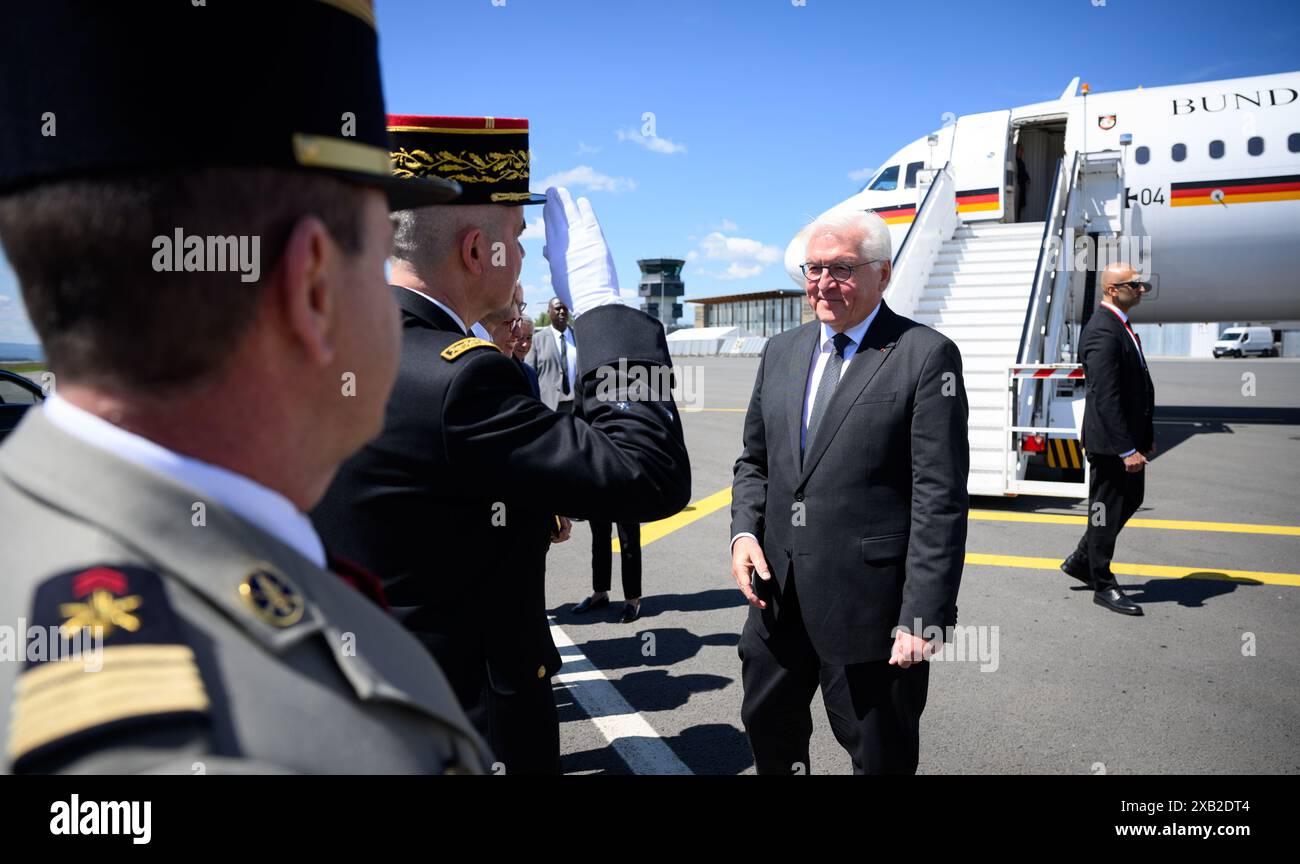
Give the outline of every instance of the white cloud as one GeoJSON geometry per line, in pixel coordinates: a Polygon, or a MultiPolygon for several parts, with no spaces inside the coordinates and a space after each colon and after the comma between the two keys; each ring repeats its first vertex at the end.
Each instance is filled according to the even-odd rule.
{"type": "Polygon", "coordinates": [[[594,154],[601,152],[603,148],[598,146],[587,145],[585,142],[580,140],[578,143],[577,155],[594,154]]]}
{"type": "Polygon", "coordinates": [[[538,215],[535,219],[526,222],[526,226],[524,231],[519,238],[522,240],[545,240],[545,234],[543,218],[538,215]]]}
{"type": "Polygon", "coordinates": [[[686,145],[674,142],[667,138],[655,135],[651,136],[642,135],[637,129],[618,129],[615,133],[619,141],[631,141],[651,151],[667,155],[686,152],[686,145]]]}
{"type": "Polygon", "coordinates": [[[613,177],[599,172],[587,165],[580,165],[571,169],[550,175],[541,182],[540,186],[543,190],[552,186],[561,186],[589,191],[607,191],[615,193],[634,190],[637,186],[633,179],[625,177],[613,177]]]}
{"type": "Polygon", "coordinates": [[[782,256],[782,250],[753,239],[725,235],[720,232],[712,232],[700,241],[700,247],[706,258],[713,260],[734,261],[764,264],[768,264],[778,261],[782,256]]]}
{"type": "Polygon", "coordinates": [[[767,266],[782,259],[783,252],[777,247],[764,244],[758,240],[728,235],[715,231],[704,237],[700,242],[697,249],[690,250],[685,257],[689,261],[706,261],[726,262],[726,268],[720,272],[704,268],[695,271],[699,274],[722,280],[735,280],[751,278],[760,275],[767,266]]]}
{"type": "Polygon", "coordinates": [[[866,168],[854,170],[848,173],[848,178],[856,182],[864,182],[869,179],[874,174],[874,169],[866,168]]]}
{"type": "Polygon", "coordinates": [[[724,218],[721,223],[718,230],[725,232],[729,231],[733,232],[738,230],[738,226],[733,222],[730,219],[724,218]]]}

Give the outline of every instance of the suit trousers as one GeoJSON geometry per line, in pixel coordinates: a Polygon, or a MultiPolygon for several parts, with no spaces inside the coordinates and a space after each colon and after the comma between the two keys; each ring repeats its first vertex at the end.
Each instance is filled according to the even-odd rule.
{"type": "MultiPolygon", "coordinates": [[[[620,545],[621,577],[624,598],[641,598],[642,568],[642,559],[640,543],[640,523],[616,523],[620,545]]],[[[590,523],[592,538],[591,554],[593,591],[608,592],[611,586],[612,576],[611,522],[592,519],[590,523]]]]}
{"type": "Polygon", "coordinates": [[[1086,454],[1091,468],[1090,478],[1088,520],[1085,532],[1078,544],[1076,552],[1088,560],[1094,590],[1106,590],[1117,586],[1111,565],[1119,532],[1144,501],[1145,470],[1131,473],[1125,470],[1122,458],[1116,455],[1098,454],[1086,454]]]}
{"type": "Polygon", "coordinates": [[[811,773],[809,743],[812,731],[811,700],[820,685],[826,713],[838,743],[850,754],[854,774],[915,774],[919,759],[919,723],[928,695],[929,662],[921,662],[904,669],[882,660],[842,666],[822,662],[809,640],[800,612],[792,567],[781,596],[779,619],[766,622],[769,638],[764,639],[755,625],[766,613],[751,606],[739,645],[743,682],[742,717],[759,774],[811,773]]]}
{"type": "Polygon", "coordinates": [[[509,694],[502,693],[485,684],[476,705],[467,711],[467,716],[492,749],[494,764],[490,769],[492,773],[519,774],[558,774],[560,770],[560,747],[558,717],[550,678],[540,678],[509,694]]]}

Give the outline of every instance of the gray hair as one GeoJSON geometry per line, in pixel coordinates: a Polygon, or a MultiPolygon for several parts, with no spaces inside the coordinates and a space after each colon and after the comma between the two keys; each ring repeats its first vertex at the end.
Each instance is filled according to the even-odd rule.
{"type": "Polygon", "coordinates": [[[501,215],[497,205],[440,205],[401,211],[394,214],[395,230],[393,244],[393,259],[406,262],[418,272],[429,271],[455,250],[459,236],[467,229],[478,228],[492,235],[497,234],[501,215]]]}
{"type": "Polygon", "coordinates": [[[887,223],[872,210],[838,209],[826,212],[817,218],[810,227],[807,236],[809,240],[814,234],[825,233],[833,233],[841,235],[847,232],[860,236],[859,253],[863,260],[877,261],[890,260],[892,253],[892,245],[887,223]]]}
{"type": "Polygon", "coordinates": [[[787,247],[783,262],[787,273],[801,288],[805,283],[799,266],[806,262],[807,242],[818,233],[851,234],[860,237],[858,250],[861,260],[875,262],[872,266],[879,272],[881,261],[892,260],[892,243],[887,223],[873,211],[848,208],[834,208],[825,212],[798,232],[787,247]]]}

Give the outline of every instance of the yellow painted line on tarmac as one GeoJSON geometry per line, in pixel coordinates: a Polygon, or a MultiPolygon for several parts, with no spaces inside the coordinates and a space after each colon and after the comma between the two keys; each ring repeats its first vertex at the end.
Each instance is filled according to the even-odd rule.
{"type": "MultiPolygon", "coordinates": [[[[642,525],[641,532],[641,543],[643,547],[729,505],[732,499],[732,489],[728,487],[687,506],[685,509],[667,518],[642,525]]],[[[619,541],[615,538],[611,543],[615,555],[620,551],[619,541]]]]}
{"type": "MultiPolygon", "coordinates": [[[[1293,536],[1300,536],[1300,526],[1185,520],[1169,520],[1133,517],[1127,522],[1125,527],[1194,531],[1293,536]]],[[[1020,522],[1046,524],[1064,524],[1086,526],[1086,517],[1072,515],[1024,513],[984,510],[971,510],[968,517],[972,520],[1020,522]]]]}
{"type": "MultiPolygon", "coordinates": [[[[1300,536],[1300,527],[1295,526],[1186,520],[1165,520],[1145,518],[1131,518],[1125,527],[1287,536],[1300,536]]],[[[642,526],[641,543],[643,547],[729,505],[732,499],[732,489],[727,487],[689,505],[677,514],[642,526]]],[[[1193,573],[1225,574],[1230,577],[1256,580],[1271,584],[1300,586],[1300,575],[1294,574],[1132,564],[1124,574],[1131,575],[1182,578],[1193,573]]],[[[972,520],[998,521],[1085,526],[1087,517],[1070,515],[1019,513],[985,510],[971,510],[968,517],[972,520]]],[[[1060,562],[1054,559],[1013,556],[996,556],[968,553],[967,563],[982,563],[1036,569],[1057,569],[1060,562]],[[975,560],[971,557],[998,558],[998,561],[975,560]],[[1006,563],[1014,561],[1037,562],[1030,564],[1006,563]]],[[[617,554],[620,548],[618,540],[614,538],[611,549],[617,554]]],[[[1204,576],[1198,578],[1220,578],[1213,576],[1204,576]]]]}
{"type": "MultiPolygon", "coordinates": [[[[1300,587],[1300,574],[1222,569],[1218,568],[1138,564],[1112,562],[1111,569],[1117,575],[1233,582],[1249,584],[1264,584],[1294,587],[1300,587]]],[[[1060,559],[1036,557],[1002,555],[967,552],[965,559],[966,564],[1006,567],[1026,569],[1059,571],[1060,559]]]]}

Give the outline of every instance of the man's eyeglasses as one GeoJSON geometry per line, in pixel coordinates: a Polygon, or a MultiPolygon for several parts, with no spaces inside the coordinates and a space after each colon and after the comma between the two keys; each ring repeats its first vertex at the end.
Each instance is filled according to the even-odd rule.
{"type": "Polygon", "coordinates": [[[839,262],[828,265],[809,263],[800,264],[800,269],[805,278],[810,281],[818,281],[825,272],[829,271],[832,280],[836,282],[843,282],[852,278],[855,269],[878,262],[872,261],[861,262],[854,264],[839,262]]]}

